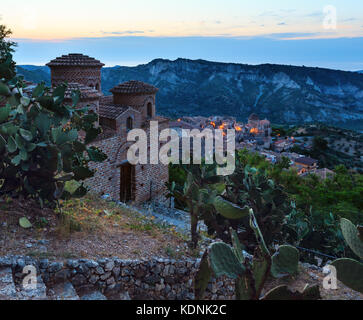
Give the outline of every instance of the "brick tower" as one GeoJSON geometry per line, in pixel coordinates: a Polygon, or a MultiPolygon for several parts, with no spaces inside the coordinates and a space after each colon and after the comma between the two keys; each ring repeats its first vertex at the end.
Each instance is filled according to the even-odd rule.
{"type": "Polygon", "coordinates": [[[155,115],[155,99],[158,88],[146,83],[139,81],[132,80],[118,85],[111,89],[110,91],[113,95],[113,103],[116,105],[125,105],[130,106],[141,113],[142,117],[142,121],[153,118],[155,115]]]}
{"type": "Polygon", "coordinates": [[[105,65],[99,61],[86,55],[80,54],[69,54],[67,55],[63,55],[49,62],[47,65],[51,70],[51,82],[53,87],[65,82],[72,83],[78,83],[88,87],[91,87],[101,93],[101,68],[105,65]]]}

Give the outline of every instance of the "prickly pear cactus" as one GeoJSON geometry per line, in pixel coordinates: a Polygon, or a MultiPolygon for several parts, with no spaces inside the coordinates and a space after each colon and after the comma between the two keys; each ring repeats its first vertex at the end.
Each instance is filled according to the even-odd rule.
{"type": "Polygon", "coordinates": [[[226,218],[231,219],[240,219],[245,217],[249,215],[250,209],[248,206],[242,208],[233,203],[226,200],[219,196],[217,197],[216,197],[213,204],[218,213],[219,213],[226,218]]]}
{"type": "Polygon", "coordinates": [[[271,273],[274,277],[279,278],[297,273],[298,269],[299,255],[299,251],[294,247],[288,245],[284,245],[279,247],[277,252],[272,256],[272,260],[271,273]]]}
{"type": "Polygon", "coordinates": [[[363,259],[363,242],[360,237],[361,236],[358,228],[350,221],[346,219],[341,219],[341,227],[343,235],[350,248],[351,248],[354,253],[360,257],[360,259],[363,259]]]}
{"type": "Polygon", "coordinates": [[[332,264],[336,269],[338,279],[347,286],[356,291],[363,293],[363,264],[353,259],[344,258],[342,259],[335,260],[332,264]]]}
{"type": "Polygon", "coordinates": [[[245,270],[244,266],[240,262],[234,252],[232,248],[228,245],[222,242],[217,243],[213,243],[210,248],[209,252],[210,264],[214,273],[216,277],[219,277],[225,275],[233,279],[237,279],[239,277],[244,274],[245,270]]]}

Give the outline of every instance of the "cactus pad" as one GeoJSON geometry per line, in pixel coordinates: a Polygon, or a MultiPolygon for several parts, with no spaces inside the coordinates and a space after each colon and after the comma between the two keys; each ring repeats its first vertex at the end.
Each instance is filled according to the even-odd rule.
{"type": "Polygon", "coordinates": [[[242,208],[235,204],[226,200],[221,197],[216,197],[214,201],[214,206],[218,213],[219,213],[223,216],[228,219],[240,219],[245,217],[249,215],[249,210],[251,209],[246,206],[247,207],[242,208]]]}
{"type": "Polygon", "coordinates": [[[225,275],[233,279],[237,279],[239,277],[244,274],[245,270],[244,266],[240,263],[233,250],[230,246],[222,242],[217,243],[213,243],[210,247],[209,252],[210,264],[217,278],[221,276],[225,275]]]}
{"type": "Polygon", "coordinates": [[[212,276],[212,271],[209,264],[208,257],[208,251],[206,251],[203,256],[200,263],[198,272],[197,273],[195,279],[195,295],[196,299],[203,299],[204,293],[208,285],[209,281],[212,276]]]}
{"type": "Polygon", "coordinates": [[[274,277],[278,278],[296,273],[298,270],[299,255],[299,251],[294,247],[288,245],[284,245],[279,247],[278,251],[272,256],[272,260],[271,273],[274,277]]]}
{"type": "Polygon", "coordinates": [[[359,234],[359,228],[356,227],[352,222],[348,220],[343,218],[342,220],[341,218],[341,227],[343,235],[345,239],[349,246],[356,255],[362,259],[363,259],[363,241],[361,241],[359,234]]]}
{"type": "Polygon", "coordinates": [[[337,272],[337,278],[344,284],[352,289],[361,293],[363,293],[363,264],[353,259],[344,258],[333,261],[331,265],[335,267],[337,272]]]}

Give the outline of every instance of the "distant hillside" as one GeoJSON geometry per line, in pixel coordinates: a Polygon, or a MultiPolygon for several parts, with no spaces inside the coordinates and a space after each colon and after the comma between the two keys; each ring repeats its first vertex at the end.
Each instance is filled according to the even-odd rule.
{"type": "Polygon", "coordinates": [[[311,125],[299,126],[287,129],[289,135],[296,137],[303,137],[304,141],[311,141],[316,137],[321,137],[327,141],[327,147],[325,148],[320,147],[316,150],[310,150],[295,148],[295,151],[299,153],[304,154],[319,160],[319,165],[322,167],[326,167],[332,169],[339,164],[343,164],[348,168],[357,170],[359,173],[363,173],[363,134],[353,131],[332,127],[325,125],[320,124],[316,125],[311,125]]]}
{"type": "Polygon", "coordinates": [[[48,85],[50,85],[50,69],[46,66],[39,66],[23,65],[21,66],[17,66],[17,73],[24,76],[25,80],[30,81],[36,83],[43,81],[48,85]]]}
{"type": "MultiPolygon", "coordinates": [[[[103,68],[102,77],[102,87],[105,94],[109,94],[109,90],[118,83],[133,79],[148,82],[160,88],[157,98],[159,113],[174,117],[182,115],[221,115],[234,116],[243,121],[253,112],[270,119],[275,123],[288,124],[294,124],[316,122],[322,122],[356,129],[363,130],[363,75],[356,72],[348,72],[327,69],[266,64],[254,66],[250,65],[226,63],[218,63],[201,60],[178,59],[174,61],[157,59],[147,64],[134,67],[121,67],[103,68]]],[[[27,67],[28,74],[24,76],[29,79],[36,70],[31,70],[27,67]]],[[[42,68],[39,78],[49,77],[42,68]]]]}

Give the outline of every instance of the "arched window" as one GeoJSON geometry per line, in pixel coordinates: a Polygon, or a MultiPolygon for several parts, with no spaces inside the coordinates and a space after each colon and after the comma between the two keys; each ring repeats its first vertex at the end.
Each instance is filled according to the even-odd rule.
{"type": "Polygon", "coordinates": [[[127,132],[128,131],[129,131],[133,129],[133,121],[132,117],[128,117],[126,121],[127,132]]]}
{"type": "Polygon", "coordinates": [[[99,91],[100,87],[100,86],[97,82],[96,86],[96,90],[99,91]]]}
{"type": "Polygon", "coordinates": [[[148,118],[152,118],[153,116],[153,106],[151,102],[150,101],[147,105],[147,116],[148,118]]]}

